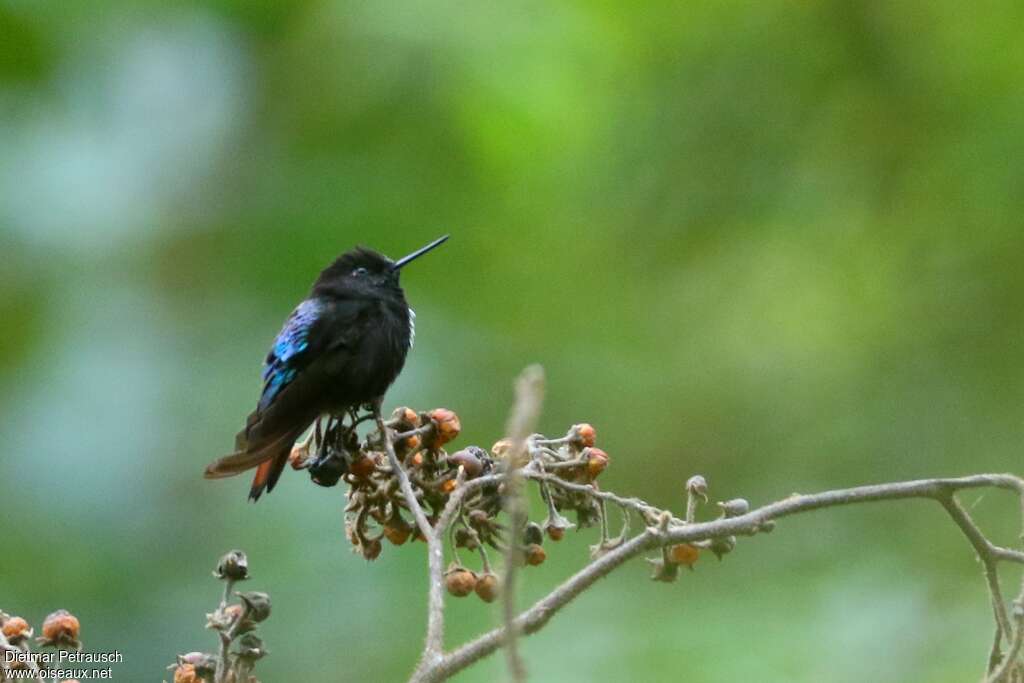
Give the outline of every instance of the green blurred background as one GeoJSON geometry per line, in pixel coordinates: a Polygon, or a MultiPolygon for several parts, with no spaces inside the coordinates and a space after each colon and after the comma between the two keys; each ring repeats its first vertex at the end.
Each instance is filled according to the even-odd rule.
{"type": "MultiPolygon", "coordinates": [[[[246,480],[202,481],[205,462],[225,452],[257,395],[261,358],[283,319],[329,259],[359,242],[398,256],[447,231],[453,239],[403,277],[418,318],[417,345],[386,403],[458,410],[466,443],[488,445],[501,435],[515,373],[532,361],[546,366],[550,393],[541,431],[560,435],[573,421],[591,421],[612,460],[603,485],[680,510],[685,478],[702,472],[718,500],[742,495],[757,504],[789,494],[894,479],[1019,469],[1024,425],[1022,207],[1024,168],[1024,5],[1007,1],[975,7],[956,2],[623,3],[293,2],[81,3],[0,1],[0,479],[3,489],[0,607],[35,621],[61,606],[79,615],[88,650],[121,650],[116,680],[157,681],[177,652],[214,648],[202,614],[215,606],[219,587],[208,574],[220,552],[237,546],[249,552],[257,588],[272,593],[275,613],[263,630],[272,653],[260,666],[264,681],[395,681],[411,671],[424,630],[424,547],[389,548],[371,565],[351,553],[342,531],[342,489],[320,489],[295,473],[258,506],[245,503],[246,480]]],[[[965,681],[980,677],[991,636],[987,592],[971,550],[936,505],[909,503],[828,512],[784,521],[772,536],[745,540],[723,564],[705,559],[673,585],[651,583],[639,560],[599,584],[523,645],[534,681],[965,681]]],[[[549,548],[550,561],[523,575],[522,600],[540,596],[584,561],[593,530],[549,548]]],[[[1017,530],[1012,499],[992,492],[964,498],[997,541],[1011,543],[1017,530]]],[[[450,601],[450,644],[495,624],[496,610],[475,600],[450,601]]],[[[468,683],[503,676],[498,656],[458,677],[468,683]]]]}

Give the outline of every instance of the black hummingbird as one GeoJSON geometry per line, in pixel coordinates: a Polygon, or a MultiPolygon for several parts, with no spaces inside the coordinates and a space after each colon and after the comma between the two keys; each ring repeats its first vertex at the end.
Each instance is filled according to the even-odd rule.
{"type": "Polygon", "coordinates": [[[344,253],[320,273],[307,298],[290,314],[267,356],[263,371],[263,390],[256,409],[248,416],[245,427],[236,435],[235,452],[211,463],[204,472],[207,478],[229,477],[257,466],[249,496],[253,501],[274,488],[286,464],[293,443],[322,414],[339,415],[368,403],[376,405],[401,371],[414,338],[414,314],[398,281],[402,267],[448,240],[447,235],[396,261],[363,246],[344,253]]]}

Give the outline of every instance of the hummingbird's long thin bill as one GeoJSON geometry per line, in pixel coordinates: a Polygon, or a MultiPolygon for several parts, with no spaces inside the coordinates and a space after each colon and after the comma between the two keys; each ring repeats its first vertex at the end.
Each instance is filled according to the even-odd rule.
{"type": "Polygon", "coordinates": [[[429,244],[406,256],[400,259],[392,266],[393,270],[397,270],[417,258],[425,254],[443,243],[448,239],[450,235],[444,235],[429,244]]]}

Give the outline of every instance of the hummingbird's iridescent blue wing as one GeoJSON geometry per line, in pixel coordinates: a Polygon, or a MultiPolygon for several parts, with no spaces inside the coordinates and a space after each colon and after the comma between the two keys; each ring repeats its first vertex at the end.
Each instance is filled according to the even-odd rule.
{"type": "Polygon", "coordinates": [[[319,321],[324,309],[324,304],[316,299],[308,299],[299,304],[286,321],[275,341],[266,358],[263,372],[264,388],[258,405],[260,411],[265,410],[274,400],[281,390],[294,380],[298,373],[309,361],[310,338],[313,327],[319,321]]]}

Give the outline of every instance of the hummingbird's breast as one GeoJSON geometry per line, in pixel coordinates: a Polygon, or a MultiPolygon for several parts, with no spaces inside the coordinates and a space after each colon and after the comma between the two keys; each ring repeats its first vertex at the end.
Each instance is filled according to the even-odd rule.
{"type": "Polygon", "coordinates": [[[384,394],[402,370],[411,343],[412,331],[410,310],[404,302],[378,301],[368,308],[359,321],[360,331],[355,335],[355,343],[345,351],[344,361],[337,366],[339,376],[332,382],[333,403],[339,408],[371,402],[384,394]]]}

